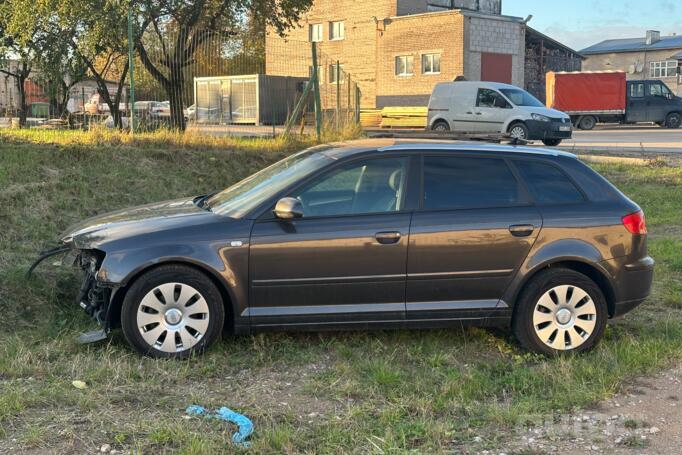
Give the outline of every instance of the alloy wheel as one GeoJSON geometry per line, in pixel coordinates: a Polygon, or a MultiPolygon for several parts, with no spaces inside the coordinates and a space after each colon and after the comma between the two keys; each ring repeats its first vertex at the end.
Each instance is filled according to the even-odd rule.
{"type": "Polygon", "coordinates": [[[511,129],[509,133],[512,138],[521,139],[525,139],[526,137],[526,133],[525,129],[521,126],[516,126],[512,128],[511,129]]]}
{"type": "Polygon", "coordinates": [[[156,287],[147,293],[139,305],[136,318],[137,326],[141,336],[150,347],[166,353],[175,353],[189,350],[202,340],[208,329],[210,313],[208,305],[205,299],[195,288],[183,283],[166,283],[156,287]]]}
{"type": "Polygon", "coordinates": [[[570,285],[561,285],[548,290],[538,301],[533,312],[533,327],[538,338],[547,346],[553,349],[563,351],[574,350],[586,342],[595,330],[597,319],[597,308],[589,294],[579,287],[570,285]]]}

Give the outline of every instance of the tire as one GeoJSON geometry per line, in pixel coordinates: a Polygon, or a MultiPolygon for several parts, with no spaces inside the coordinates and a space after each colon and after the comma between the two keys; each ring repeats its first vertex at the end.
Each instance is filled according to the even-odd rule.
{"type": "Polygon", "coordinates": [[[601,290],[590,278],[573,270],[562,268],[551,268],[540,272],[525,286],[517,302],[512,323],[513,332],[523,347],[536,353],[552,356],[568,353],[584,352],[593,348],[603,336],[608,317],[607,303],[601,290]],[[574,300],[578,291],[577,297],[583,296],[578,300],[574,300]]]}
{"type": "Polygon", "coordinates": [[[225,316],[225,311],[220,293],[211,280],[198,270],[183,265],[169,265],[159,267],[144,274],[137,279],[126,294],[121,310],[121,324],[125,338],[135,350],[144,355],[156,358],[185,358],[202,352],[219,339],[221,335],[225,316]]]}
{"type": "Polygon", "coordinates": [[[665,124],[666,128],[672,129],[676,129],[680,127],[682,124],[682,115],[679,113],[672,113],[667,116],[665,124]]]}
{"type": "Polygon", "coordinates": [[[527,127],[524,123],[518,122],[509,126],[508,132],[511,137],[520,139],[524,140],[528,140],[529,135],[529,131],[527,127]]]}
{"type": "Polygon", "coordinates": [[[437,120],[434,124],[432,128],[432,131],[441,133],[448,132],[450,131],[450,127],[448,123],[447,122],[442,120],[437,120]]]}
{"type": "Polygon", "coordinates": [[[595,117],[591,116],[585,116],[580,119],[578,127],[583,130],[591,130],[595,128],[597,121],[595,117]]]}
{"type": "Polygon", "coordinates": [[[554,147],[560,145],[562,141],[562,139],[545,139],[542,141],[544,145],[551,147],[554,147]]]}

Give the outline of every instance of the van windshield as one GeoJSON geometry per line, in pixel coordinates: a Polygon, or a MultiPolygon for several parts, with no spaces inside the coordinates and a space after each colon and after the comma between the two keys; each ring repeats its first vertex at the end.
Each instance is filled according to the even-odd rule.
{"type": "Polygon", "coordinates": [[[523,90],[519,89],[499,89],[513,104],[517,106],[538,107],[545,107],[544,104],[527,92],[523,90]]]}

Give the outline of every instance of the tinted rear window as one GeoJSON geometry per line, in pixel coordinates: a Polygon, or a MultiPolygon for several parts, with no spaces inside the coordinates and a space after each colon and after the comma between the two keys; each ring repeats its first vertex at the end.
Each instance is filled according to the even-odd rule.
{"type": "Polygon", "coordinates": [[[583,195],[563,172],[555,166],[533,161],[515,161],[515,165],[519,170],[529,189],[536,202],[543,205],[576,203],[585,201],[583,195]]]}
{"type": "Polygon", "coordinates": [[[504,160],[492,158],[470,158],[439,156],[425,156],[424,161],[424,209],[459,209],[512,206],[524,202],[518,182],[504,160]]]}

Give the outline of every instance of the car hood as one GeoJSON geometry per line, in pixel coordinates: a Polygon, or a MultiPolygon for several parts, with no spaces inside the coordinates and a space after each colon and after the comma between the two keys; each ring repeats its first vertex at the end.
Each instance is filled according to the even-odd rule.
{"type": "Polygon", "coordinates": [[[68,228],[61,236],[61,243],[80,249],[97,248],[106,243],[121,239],[203,223],[209,218],[214,218],[219,216],[195,206],[193,199],[186,198],[149,204],[116,211],[90,218],[68,228]]]}

